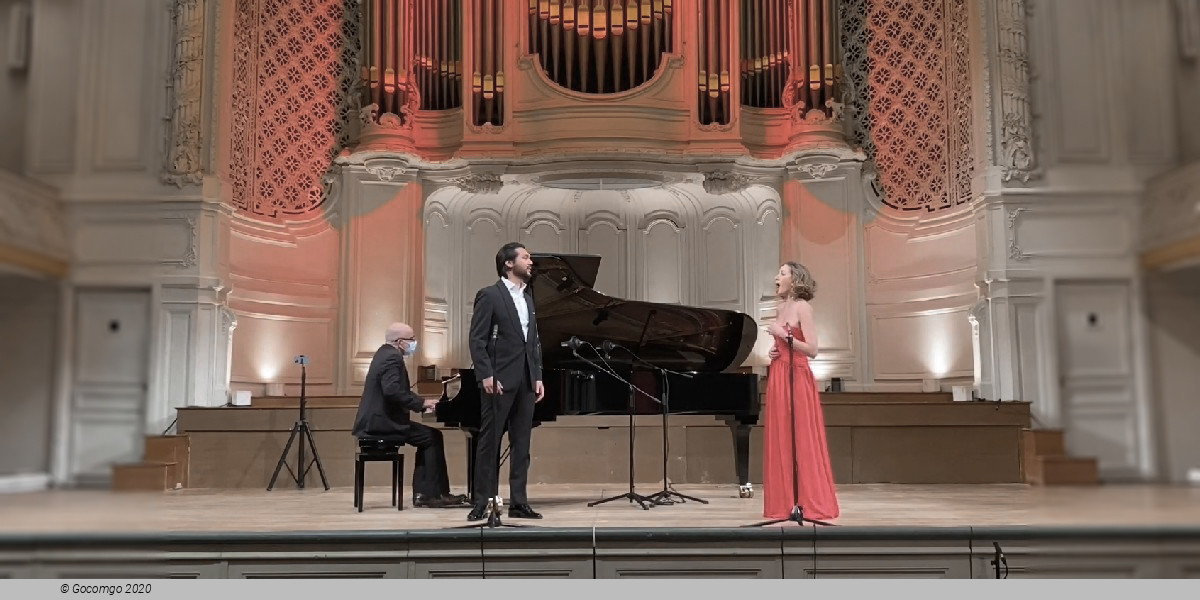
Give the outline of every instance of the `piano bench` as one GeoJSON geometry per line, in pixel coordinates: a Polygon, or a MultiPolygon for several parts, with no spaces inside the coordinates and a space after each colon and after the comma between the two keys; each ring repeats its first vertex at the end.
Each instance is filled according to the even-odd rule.
{"type": "Polygon", "coordinates": [[[394,441],[375,438],[359,438],[357,451],[355,456],[354,479],[354,505],[358,512],[363,512],[363,498],[365,482],[365,463],[370,462],[391,462],[393,466],[392,473],[392,505],[397,506],[399,510],[403,510],[404,504],[403,492],[404,470],[404,455],[399,451],[403,443],[394,441]]]}

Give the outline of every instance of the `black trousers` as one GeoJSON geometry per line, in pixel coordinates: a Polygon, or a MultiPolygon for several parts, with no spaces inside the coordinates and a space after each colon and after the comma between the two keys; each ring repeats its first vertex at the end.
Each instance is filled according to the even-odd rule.
{"type": "Polygon", "coordinates": [[[442,431],[417,422],[412,422],[403,439],[404,443],[413,446],[417,449],[412,484],[413,492],[430,498],[439,496],[450,492],[442,431]]]}
{"type": "Polygon", "coordinates": [[[528,504],[526,491],[530,458],[529,450],[535,401],[535,394],[531,383],[526,375],[521,385],[498,396],[489,395],[481,389],[481,424],[476,443],[476,454],[474,465],[473,503],[478,504],[486,503],[487,499],[498,495],[499,488],[498,473],[500,446],[503,433],[507,430],[511,449],[509,460],[509,504],[528,504]]]}

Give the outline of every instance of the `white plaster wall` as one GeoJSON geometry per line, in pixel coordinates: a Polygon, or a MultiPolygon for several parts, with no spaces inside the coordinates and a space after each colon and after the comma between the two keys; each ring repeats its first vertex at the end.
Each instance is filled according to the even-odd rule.
{"type": "Polygon", "coordinates": [[[310,357],[306,375],[310,393],[331,393],[337,370],[337,328],[339,233],[321,217],[292,227],[250,221],[239,218],[234,219],[229,246],[231,292],[228,305],[238,320],[233,336],[232,365],[232,388],[250,390],[254,396],[267,393],[266,384],[281,383],[287,395],[298,395],[302,369],[294,363],[294,356],[302,354],[310,357]]]}
{"type": "Polygon", "coordinates": [[[1195,317],[1200,308],[1200,273],[1194,268],[1149,274],[1146,279],[1146,291],[1153,363],[1155,423],[1159,435],[1158,448],[1162,454],[1162,477],[1167,481],[1182,482],[1186,480],[1189,470],[1200,469],[1200,441],[1195,434],[1195,423],[1200,422],[1200,344],[1200,320],[1195,317]]]}
{"type": "Polygon", "coordinates": [[[51,437],[55,390],[55,357],[59,328],[59,286],[55,281],[0,274],[0,338],[10,350],[0,364],[0,414],[5,415],[0,421],[0,477],[23,474],[48,474],[51,469],[51,437]]]}
{"type": "Polygon", "coordinates": [[[28,71],[28,33],[32,31],[31,4],[28,0],[0,0],[0,42],[0,136],[5,142],[0,148],[0,169],[18,173],[22,172],[24,160],[23,154],[28,97],[27,91],[28,71]],[[24,66],[14,66],[13,61],[19,59],[20,54],[19,37],[11,34],[24,30],[25,34],[24,54],[26,58],[24,66]]]}
{"type": "MultiPolygon", "coordinates": [[[[1147,340],[1137,263],[1139,203],[1151,179],[1175,167],[1179,154],[1175,105],[1174,62],[1177,56],[1171,3],[1165,0],[1029,0],[1027,26],[1031,127],[1035,160],[1028,178],[1001,179],[994,168],[981,173],[983,199],[975,209],[980,259],[975,279],[985,297],[979,312],[990,339],[984,340],[984,396],[994,399],[1023,399],[1034,403],[1035,427],[1065,428],[1071,453],[1100,457],[1101,476],[1111,479],[1154,477],[1155,466],[1147,340]],[[1096,354],[1068,339],[1071,321],[1094,310],[1056,295],[1085,284],[1114,286],[1125,305],[1110,307],[1113,314],[1129,314],[1129,343],[1121,351],[1130,373],[1119,380],[1092,381],[1088,397],[1065,369],[1081,357],[1063,353],[1096,354]],[[1083,401],[1100,393],[1105,402],[1083,401]]],[[[989,156],[1001,156],[1012,132],[1000,128],[1001,93],[1014,89],[993,57],[991,72],[992,143],[989,156]]],[[[1010,4],[1017,0],[997,0],[983,5],[1010,4]]]]}
{"type": "Polygon", "coordinates": [[[925,380],[932,380],[934,385],[948,390],[951,385],[970,384],[973,378],[973,355],[971,330],[968,314],[978,295],[972,280],[976,262],[975,229],[968,212],[960,211],[923,226],[918,219],[903,221],[880,207],[864,231],[866,306],[870,344],[870,376],[879,386],[889,382],[921,386],[925,380]]]}
{"type": "MultiPolygon", "coordinates": [[[[760,185],[722,196],[707,193],[698,183],[681,181],[670,184],[630,190],[566,189],[529,184],[506,186],[496,195],[471,194],[450,186],[432,194],[425,206],[426,308],[424,360],[445,368],[470,366],[466,339],[475,291],[498,280],[493,262],[496,251],[507,241],[521,241],[534,252],[594,253],[603,257],[596,285],[598,291],[616,298],[717,308],[747,313],[762,325],[773,313],[773,276],[778,267],[779,204],[777,191],[760,185]]],[[[765,365],[767,347],[763,337],[747,364],[765,365]]]]}

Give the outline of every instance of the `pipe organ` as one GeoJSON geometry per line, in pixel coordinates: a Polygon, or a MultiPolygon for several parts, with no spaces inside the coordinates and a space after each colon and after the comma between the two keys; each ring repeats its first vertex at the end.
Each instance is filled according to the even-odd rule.
{"type": "Polygon", "coordinates": [[[788,60],[791,55],[788,42],[787,13],[791,0],[762,0],[741,3],[740,20],[740,68],[742,84],[741,105],[759,108],[777,108],[781,106],[783,90],[789,76],[788,60]]]}
{"type": "Polygon", "coordinates": [[[364,0],[362,17],[364,37],[361,76],[364,93],[363,104],[377,104],[380,113],[401,114],[412,102],[422,110],[444,110],[461,107],[462,52],[461,2],[454,0],[364,0]]]}
{"type": "Polygon", "coordinates": [[[674,0],[528,0],[527,53],[538,56],[538,61],[549,79],[570,90],[587,93],[616,93],[635,88],[651,80],[658,69],[663,55],[672,51],[672,24],[675,18],[674,0]]]}
{"type": "MultiPolygon", "coordinates": [[[[543,105],[552,100],[565,109],[572,103],[590,107],[605,102],[640,109],[651,105],[659,111],[686,103],[688,123],[706,135],[730,132],[738,114],[746,110],[789,109],[794,121],[804,121],[816,109],[832,119],[834,102],[840,102],[837,0],[361,0],[363,30],[361,72],[364,105],[376,104],[376,117],[389,113],[411,117],[414,111],[459,111],[468,135],[485,134],[504,137],[501,132],[522,115],[544,114],[543,105]]],[[[767,112],[757,122],[780,114],[767,112]]]]}
{"type": "Polygon", "coordinates": [[[839,92],[835,88],[840,77],[840,53],[837,43],[839,36],[836,0],[790,0],[788,4],[791,12],[787,17],[788,22],[796,24],[788,33],[788,46],[793,54],[791,63],[795,65],[795,72],[788,80],[783,103],[799,106],[802,111],[817,109],[830,115],[831,109],[828,105],[831,101],[840,101],[839,92]]]}

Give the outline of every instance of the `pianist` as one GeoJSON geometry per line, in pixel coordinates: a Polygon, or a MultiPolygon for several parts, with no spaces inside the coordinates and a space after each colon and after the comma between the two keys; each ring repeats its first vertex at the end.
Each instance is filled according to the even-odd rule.
{"type": "Polygon", "coordinates": [[[451,494],[444,452],[443,436],[440,430],[412,421],[408,411],[421,411],[434,408],[437,399],[425,400],[411,391],[408,374],[405,368],[404,356],[413,354],[418,346],[412,329],[408,324],[394,323],[386,329],[385,343],[376,351],[370,364],[352,432],[357,439],[381,440],[398,444],[408,444],[417,448],[416,459],[412,483],[414,507],[444,508],[466,506],[466,496],[451,494]]]}

